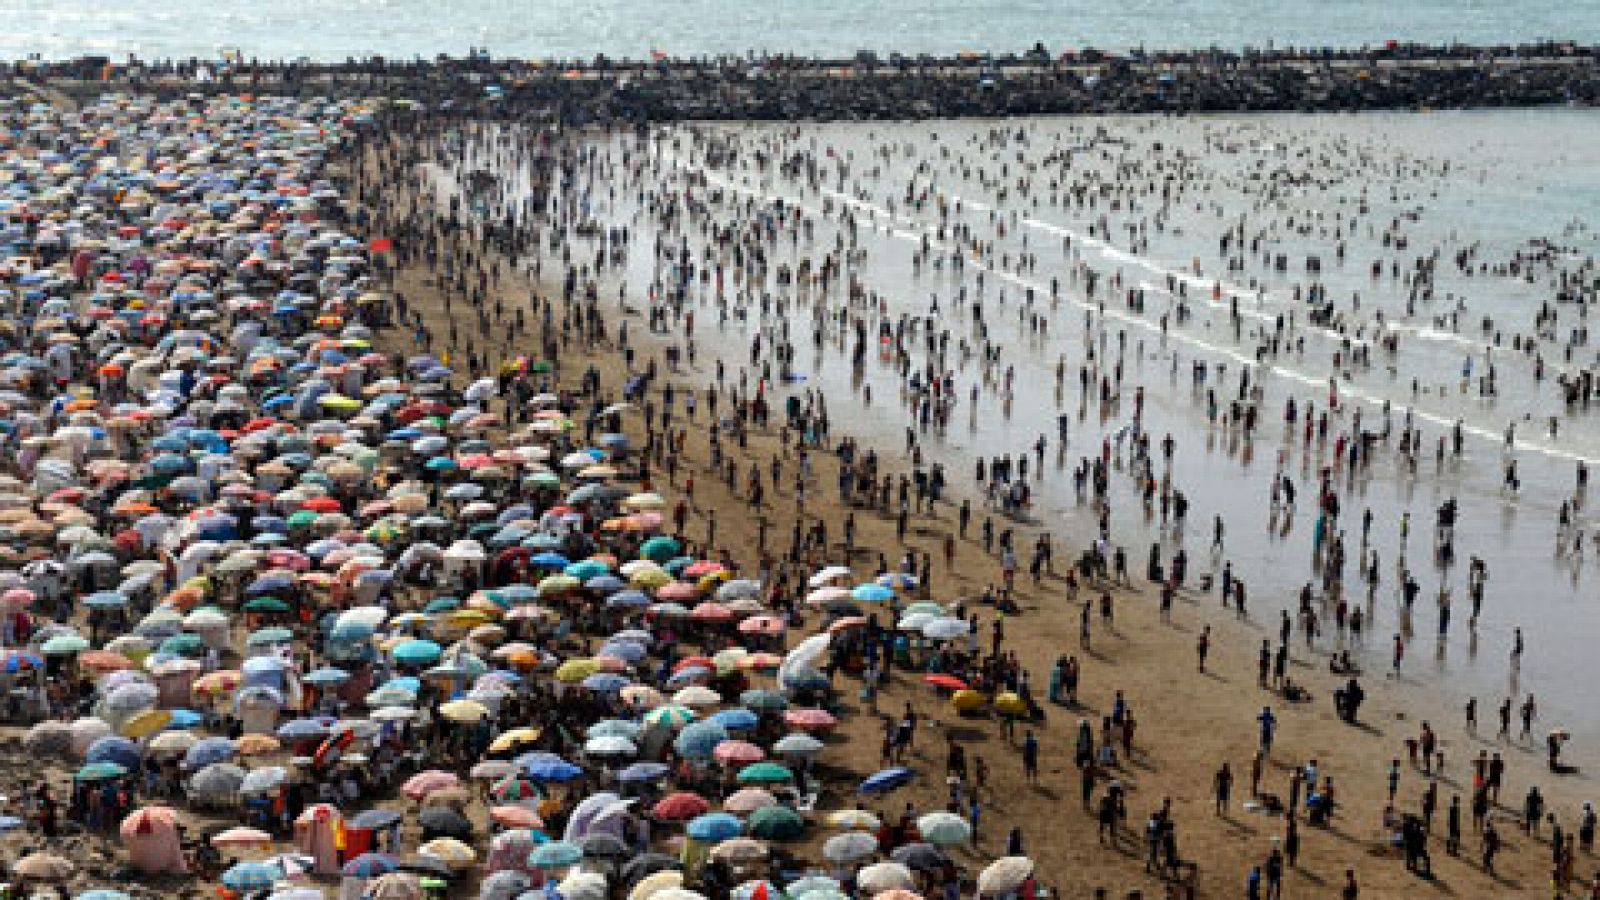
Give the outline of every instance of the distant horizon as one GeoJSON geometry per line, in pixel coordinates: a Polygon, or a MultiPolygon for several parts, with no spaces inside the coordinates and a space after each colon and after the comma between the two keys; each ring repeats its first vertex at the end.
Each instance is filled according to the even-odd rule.
{"type": "Polygon", "coordinates": [[[1114,53],[1287,48],[1359,50],[1394,41],[1406,44],[1518,45],[1539,42],[1600,43],[1600,3],[1533,0],[1507,4],[1483,0],[1428,0],[1398,5],[1377,0],[1335,0],[1308,8],[1260,0],[1129,0],[1114,7],[1065,11],[1047,0],[999,2],[939,0],[884,0],[866,7],[843,0],[818,0],[802,5],[704,0],[589,0],[579,16],[568,8],[539,4],[529,7],[502,0],[283,0],[274,4],[229,0],[190,3],[161,0],[82,0],[75,4],[16,0],[12,27],[0,36],[0,59],[55,61],[101,55],[121,63],[131,54],[148,61],[216,59],[224,50],[235,49],[246,59],[331,63],[378,56],[397,61],[467,56],[476,47],[496,58],[578,60],[598,56],[645,61],[657,50],[678,59],[781,54],[834,60],[865,51],[879,54],[950,56],[962,52],[1023,54],[1041,41],[1051,53],[1092,48],[1114,53]]]}

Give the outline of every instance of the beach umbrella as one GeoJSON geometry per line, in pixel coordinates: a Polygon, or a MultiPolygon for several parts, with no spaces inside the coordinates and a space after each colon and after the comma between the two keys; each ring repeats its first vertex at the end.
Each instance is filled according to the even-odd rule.
{"type": "Polygon", "coordinates": [[[709,812],[709,803],[702,797],[697,794],[686,792],[675,792],[664,797],[652,807],[652,814],[659,820],[673,822],[690,820],[709,812]]]}
{"type": "Polygon", "coordinates": [[[909,868],[898,862],[879,862],[864,867],[856,873],[856,883],[861,890],[874,894],[899,889],[909,891],[915,889],[915,878],[909,868]]]}
{"type": "Polygon", "coordinates": [[[216,736],[201,739],[185,753],[182,764],[185,769],[196,770],[232,759],[236,755],[237,747],[234,741],[225,737],[216,736]]]}
{"type": "Polygon", "coordinates": [[[539,829],[544,827],[543,819],[530,807],[514,804],[492,806],[489,811],[491,820],[496,824],[506,828],[539,829]]]}
{"type": "Polygon", "coordinates": [[[579,863],[583,857],[583,850],[579,845],[563,840],[543,844],[531,852],[528,859],[529,865],[542,870],[553,870],[571,867],[579,863]]]}
{"type": "Polygon", "coordinates": [[[730,812],[738,814],[748,814],[763,807],[775,805],[780,801],[771,792],[759,787],[741,788],[723,800],[723,808],[730,812]]]}
{"type": "MultiPolygon", "coordinates": [[[[527,873],[513,869],[501,869],[486,876],[479,885],[478,900],[512,900],[524,896],[535,898],[547,896],[542,892],[532,892],[533,880],[527,873]]],[[[557,895],[566,900],[570,900],[563,890],[557,895]]]]}
{"type": "Polygon", "coordinates": [[[1033,861],[1025,856],[1007,856],[994,860],[980,874],[977,881],[977,892],[981,895],[1001,895],[1017,890],[1032,874],[1034,867],[1033,861]]]}
{"type": "Polygon", "coordinates": [[[928,872],[938,871],[952,861],[938,847],[926,842],[916,842],[895,847],[891,854],[891,860],[902,864],[915,871],[928,872]]]}
{"type": "Polygon", "coordinates": [[[811,892],[824,892],[841,893],[841,884],[837,880],[826,876],[812,874],[803,876],[789,883],[786,888],[786,895],[795,900],[811,892]]]}
{"type": "Polygon", "coordinates": [[[857,601],[866,602],[886,602],[892,599],[894,594],[891,589],[875,583],[864,583],[853,588],[850,592],[850,596],[857,601]]]}
{"type": "MultiPolygon", "coordinates": [[[[628,900],[655,900],[668,891],[680,890],[685,876],[679,867],[662,867],[641,873],[629,879],[635,883],[628,896],[628,900]]],[[[679,862],[674,859],[673,863],[679,862]]]]}
{"type": "Polygon", "coordinates": [[[284,768],[277,766],[272,766],[248,771],[239,786],[238,790],[241,795],[250,796],[258,796],[277,791],[288,779],[288,773],[284,768]]]}
{"type": "Polygon", "coordinates": [[[411,639],[397,645],[390,652],[396,662],[409,665],[423,665],[435,663],[439,660],[443,652],[439,644],[429,640],[421,639],[411,639]]]}
{"type": "Polygon", "coordinates": [[[685,832],[693,839],[707,843],[715,843],[731,839],[743,833],[744,825],[736,816],[721,812],[713,812],[700,815],[689,822],[685,832]]]}
{"type": "Polygon", "coordinates": [[[85,761],[89,763],[107,762],[118,764],[131,771],[140,768],[141,756],[139,748],[132,740],[118,736],[105,736],[94,741],[88,748],[85,754],[85,761]]]}
{"type": "MultiPolygon", "coordinates": [[[[603,874],[595,872],[575,871],[562,880],[557,889],[562,900],[606,900],[608,893],[607,879],[603,874]]],[[[586,852],[592,858],[604,858],[605,855],[599,855],[592,853],[586,843],[586,852]]],[[[607,840],[617,840],[607,836],[607,840]]]]}
{"type": "Polygon", "coordinates": [[[618,736],[604,735],[587,740],[584,745],[583,751],[586,756],[595,757],[612,757],[635,756],[639,751],[637,746],[626,737],[618,736]]]}
{"type": "Polygon", "coordinates": [[[787,708],[787,700],[778,692],[766,689],[750,689],[741,693],[739,699],[742,706],[761,713],[780,712],[787,708]]]}
{"type": "Polygon", "coordinates": [[[746,741],[728,740],[717,745],[713,752],[713,756],[717,761],[727,765],[746,765],[758,762],[765,758],[766,754],[759,746],[746,741]]]}
{"type": "Polygon", "coordinates": [[[398,860],[391,855],[370,852],[359,855],[343,865],[342,874],[346,877],[365,879],[372,879],[398,870],[398,860]]]}
{"type": "Polygon", "coordinates": [[[460,840],[450,837],[439,837],[426,842],[417,849],[421,856],[439,861],[451,869],[457,871],[469,868],[476,864],[477,856],[472,847],[460,840]]]}
{"type": "Polygon", "coordinates": [[[827,746],[822,741],[808,734],[801,732],[797,732],[786,735],[773,744],[772,749],[775,754],[788,757],[807,758],[814,756],[827,746]]]}
{"type": "Polygon", "coordinates": [[[681,884],[681,862],[678,858],[660,853],[649,852],[633,856],[621,869],[620,876],[625,883],[636,884],[653,875],[660,873],[676,873],[680,875],[679,882],[681,884]]]}
{"type": "MultiPolygon", "coordinates": [[[[657,706],[645,713],[642,720],[650,725],[658,725],[678,729],[683,729],[695,722],[697,717],[693,710],[681,705],[671,704],[657,706]]],[[[725,730],[722,736],[726,738],[725,730]]]]}
{"type": "Polygon", "coordinates": [[[240,892],[253,892],[268,888],[285,876],[283,870],[276,865],[262,862],[240,862],[224,872],[221,881],[226,886],[240,892]]]}
{"type": "Polygon", "coordinates": [[[756,728],[759,723],[759,718],[756,713],[750,710],[741,708],[732,708],[719,711],[710,716],[707,721],[720,725],[729,731],[742,731],[756,728]]]}
{"type": "Polygon", "coordinates": [[[745,767],[739,771],[736,781],[741,785],[785,784],[793,781],[793,773],[785,766],[770,762],[759,762],[745,767]]]}
{"type": "Polygon", "coordinates": [[[246,775],[245,769],[230,763],[218,763],[202,769],[190,778],[189,789],[194,794],[210,798],[234,797],[237,793],[246,775]]]}
{"type": "Polygon", "coordinates": [[[834,863],[847,864],[868,858],[878,852],[879,846],[877,838],[871,833],[864,831],[847,831],[828,838],[823,844],[822,851],[824,858],[834,863]]]}
{"type": "Polygon", "coordinates": [[[471,823],[462,813],[446,806],[435,806],[424,810],[419,814],[418,819],[425,840],[437,837],[449,837],[470,841],[473,831],[471,823]]]}
{"type": "Polygon", "coordinates": [[[77,771],[74,776],[75,780],[87,782],[104,781],[126,776],[131,770],[127,767],[117,763],[109,762],[95,762],[86,764],[77,771]]]}
{"type": "Polygon", "coordinates": [[[412,776],[402,786],[402,794],[414,800],[420,800],[432,793],[446,789],[458,787],[460,783],[458,777],[452,773],[439,770],[428,770],[412,776]]]}
{"type": "Polygon", "coordinates": [[[226,830],[212,837],[211,842],[216,846],[229,849],[238,848],[247,850],[262,851],[269,849],[274,842],[272,835],[259,829],[237,826],[226,830]]]}
{"type": "Polygon", "coordinates": [[[756,862],[767,858],[769,852],[767,846],[763,842],[747,837],[739,837],[725,841],[712,850],[711,857],[725,862],[739,864],[756,862]]]}
{"type": "Polygon", "coordinates": [[[662,763],[650,762],[639,762],[628,766],[617,773],[617,777],[620,782],[627,784],[640,784],[658,781],[666,777],[671,771],[669,767],[662,763]]]}
{"type": "Polygon", "coordinates": [[[558,758],[536,760],[525,766],[525,770],[530,777],[537,781],[551,783],[562,783],[574,780],[583,774],[583,768],[558,758]]]}
{"type": "Polygon", "coordinates": [[[769,805],[757,809],[749,816],[748,827],[751,835],[768,840],[791,840],[799,837],[804,831],[804,822],[797,811],[782,805],[769,805]]]}
{"type": "Polygon", "coordinates": [[[922,631],[925,636],[934,640],[949,640],[964,637],[970,632],[970,624],[964,620],[952,617],[941,617],[930,620],[922,626],[922,631]]]}
{"type": "Polygon", "coordinates": [[[621,839],[614,835],[598,832],[584,835],[578,842],[583,850],[586,859],[618,859],[629,855],[630,849],[621,839]]]}
{"type": "Polygon", "coordinates": [[[940,811],[923,815],[917,821],[917,829],[925,842],[937,846],[954,846],[969,843],[971,836],[971,825],[962,817],[952,813],[940,811]]]}
{"type": "Polygon", "coordinates": [[[882,770],[862,781],[858,789],[862,794],[878,794],[887,793],[909,783],[915,776],[915,771],[901,766],[882,770]]]}

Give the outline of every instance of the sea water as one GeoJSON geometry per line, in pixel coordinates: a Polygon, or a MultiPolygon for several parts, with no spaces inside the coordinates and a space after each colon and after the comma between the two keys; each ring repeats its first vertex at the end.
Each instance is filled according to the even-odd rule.
{"type": "Polygon", "coordinates": [[[1117,3],[1063,4],[1039,0],[810,0],[585,0],[579,3],[493,0],[3,0],[7,26],[0,35],[0,57],[95,55],[214,59],[225,49],[239,49],[246,57],[331,60],[374,54],[413,59],[485,48],[497,56],[587,58],[600,53],[643,60],[655,49],[683,56],[756,52],[847,55],[863,50],[906,54],[1029,49],[1039,40],[1054,52],[1091,46],[1104,49],[1292,46],[1313,47],[1379,45],[1386,41],[1512,43],[1544,39],[1600,42],[1600,4],[1593,0],[1415,0],[1405,3],[1364,0],[1288,3],[1271,0],[1126,0],[1117,3]]]}

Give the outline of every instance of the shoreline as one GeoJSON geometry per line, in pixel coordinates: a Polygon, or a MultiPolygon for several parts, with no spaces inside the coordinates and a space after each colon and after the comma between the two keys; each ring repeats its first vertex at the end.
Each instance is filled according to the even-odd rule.
{"type": "MultiPolygon", "coordinates": [[[[1236,626],[1227,610],[1207,610],[1213,594],[1185,594],[1178,604],[1179,624],[1163,626],[1153,614],[1158,601],[1152,589],[1138,582],[1115,590],[1118,629],[1106,644],[1098,630],[1085,677],[1086,705],[1079,710],[1054,711],[1039,730],[1058,758],[1070,741],[1070,722],[1075,713],[1108,709],[1111,687],[1126,692],[1140,712],[1139,764],[1121,775],[1138,791],[1130,827],[1144,814],[1139,810],[1163,794],[1172,797],[1190,825],[1203,813],[1210,768],[1219,757],[1228,759],[1242,780],[1249,767],[1250,728],[1217,728],[1220,722],[1248,722],[1258,698],[1252,691],[1205,690],[1187,680],[1194,640],[1202,623],[1216,627],[1215,667],[1223,684],[1244,679],[1253,667],[1252,642],[1263,634],[1260,620],[1236,626]]],[[[1348,813],[1334,824],[1338,840],[1376,849],[1367,823],[1382,804],[1382,761],[1399,753],[1400,735],[1414,727],[1415,694],[1397,694],[1378,681],[1368,681],[1369,703],[1362,730],[1340,723],[1327,711],[1325,674],[1295,661],[1293,676],[1305,679],[1316,697],[1314,704],[1280,712],[1292,721],[1295,738],[1284,737],[1287,754],[1276,754],[1263,784],[1288,776],[1287,758],[1316,758],[1339,777],[1348,813]]],[[[1229,817],[1225,831],[1184,829],[1183,841],[1201,860],[1202,896],[1229,896],[1252,855],[1264,852],[1269,834],[1282,820],[1229,817]]],[[[1091,821],[1068,818],[1061,847],[1050,846],[1040,858],[1050,862],[1065,896],[1082,896],[1109,881],[1125,891],[1145,881],[1137,872],[1138,859],[1111,862],[1094,852],[1091,821]]],[[[1018,578],[1023,633],[1016,645],[1036,677],[1054,650],[1075,649],[1074,609],[1063,604],[1060,581],[1048,579],[1043,590],[1029,588],[1018,578]]],[[[964,597],[977,592],[984,579],[967,577],[974,572],[998,573],[998,561],[969,540],[960,542],[951,576],[936,567],[941,579],[959,577],[964,597]]],[[[1442,783],[1460,791],[1469,750],[1490,745],[1450,731],[1445,743],[1452,764],[1442,783]]],[[[1413,889],[1392,870],[1358,866],[1370,896],[1404,896],[1413,889]]],[[[703,509],[716,510],[721,523],[739,522],[740,501],[717,484],[702,489],[703,509]]],[[[843,515],[823,470],[806,516],[833,523],[843,515]]],[[[922,691],[903,674],[879,697],[878,708],[892,710],[905,700],[921,701],[922,691]]],[[[996,807],[1030,822],[1050,814],[1051,805],[1026,796],[1026,788],[1018,786],[1017,805],[996,807]]],[[[873,536],[863,541],[897,547],[892,518],[873,515],[862,529],[873,536]]],[[[1333,860],[1303,871],[1324,884],[1336,883],[1343,864],[1359,861],[1334,851],[1333,860]]],[[[752,449],[739,455],[739,469],[777,449],[771,432],[752,435],[752,449]]],[[[607,384],[622,376],[615,350],[584,355],[601,366],[607,384]]],[[[1081,542],[1088,523],[1069,521],[1057,530],[1058,546],[1069,548],[1081,542]]],[[[1539,878],[1536,865],[1493,888],[1498,891],[1530,890],[1539,878]]],[[[1538,766],[1537,757],[1513,752],[1510,769],[1518,785],[1538,766]]],[[[938,556],[938,534],[951,527],[949,506],[926,524],[934,532],[928,550],[938,556]]],[[[1074,785],[1070,766],[1052,768],[1052,789],[1069,796],[1074,785]]],[[[727,539],[737,558],[752,559],[753,536],[727,539]]],[[[872,729],[856,724],[850,741],[873,747],[872,729]]],[[[559,284],[528,284],[525,289],[546,297],[559,297],[559,284]]],[[[695,370],[702,382],[717,355],[708,349],[695,370]]],[[[659,354],[671,336],[648,334],[644,342],[659,354]]],[[[956,467],[956,493],[971,497],[961,467],[956,467]]],[[[844,422],[857,412],[836,403],[831,411],[844,422]]],[[[1306,853],[1321,856],[1331,848],[1319,838],[1306,853]]],[[[794,516],[792,498],[785,497],[774,510],[794,516]]],[[[497,289],[501,295],[516,296],[523,287],[497,289]]],[[[609,318],[617,313],[608,301],[601,301],[609,318]]],[[[689,529],[705,528],[703,512],[689,529]]],[[[684,387],[687,372],[672,380],[684,387]]],[[[704,462],[689,455],[685,464],[704,462]]],[[[927,537],[913,533],[919,546],[927,537]]],[[[784,527],[774,530],[781,543],[784,527]]],[[[963,728],[958,718],[947,725],[963,728]]]]}

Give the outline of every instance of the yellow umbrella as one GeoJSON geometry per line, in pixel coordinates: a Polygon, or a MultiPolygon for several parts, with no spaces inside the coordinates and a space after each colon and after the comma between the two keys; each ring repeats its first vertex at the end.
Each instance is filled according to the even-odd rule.
{"type": "Polygon", "coordinates": [[[477,701],[464,699],[449,702],[440,706],[439,711],[446,718],[457,723],[471,723],[480,721],[489,715],[488,707],[477,701]]]}
{"type": "Polygon", "coordinates": [[[621,505],[624,509],[635,510],[659,510],[665,508],[665,500],[657,492],[644,492],[631,495],[623,500],[621,505]]]}
{"type": "Polygon", "coordinates": [[[656,568],[650,568],[639,571],[630,580],[634,586],[647,589],[658,589],[672,582],[672,577],[663,570],[656,568]]]}
{"type": "Polygon", "coordinates": [[[1019,716],[1026,715],[1028,711],[1027,706],[1020,696],[1013,692],[1007,691],[997,695],[992,703],[996,710],[1006,715],[1019,716]]]}
{"type": "Polygon", "coordinates": [[[509,753],[524,744],[530,744],[536,742],[542,734],[541,728],[521,727],[503,733],[494,740],[489,747],[489,753],[494,754],[509,753]]]}
{"type": "Polygon", "coordinates": [[[124,723],[121,730],[124,736],[137,740],[159,732],[171,723],[173,716],[169,710],[159,709],[152,709],[139,713],[124,723]]]}
{"type": "Polygon", "coordinates": [[[968,689],[959,691],[952,695],[951,701],[954,708],[960,712],[968,712],[980,708],[984,705],[985,699],[983,695],[976,691],[968,689]]]}
{"type": "Polygon", "coordinates": [[[574,659],[564,662],[556,671],[555,676],[557,680],[566,683],[577,683],[600,671],[600,664],[592,659],[574,659]]]}
{"type": "Polygon", "coordinates": [[[262,734],[248,734],[240,737],[237,744],[237,752],[239,756],[251,756],[268,755],[279,751],[282,746],[278,739],[270,735],[262,734]]]}

